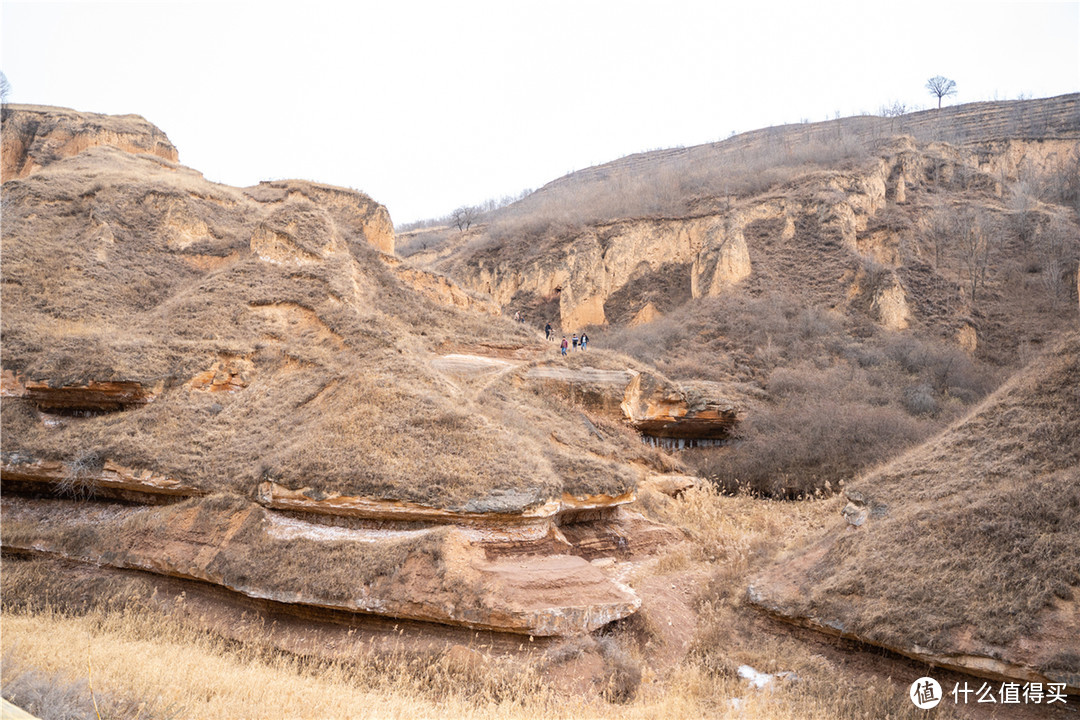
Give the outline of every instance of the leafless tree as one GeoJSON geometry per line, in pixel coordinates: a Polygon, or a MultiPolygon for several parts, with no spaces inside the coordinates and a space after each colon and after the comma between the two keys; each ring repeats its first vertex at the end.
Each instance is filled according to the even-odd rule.
{"type": "Polygon", "coordinates": [[[1075,285],[1075,273],[1080,255],[1080,244],[1063,221],[1055,216],[1041,228],[1035,243],[1035,248],[1042,273],[1042,281],[1049,294],[1056,300],[1071,297],[1071,290],[1075,285]]]}
{"type": "Polygon", "coordinates": [[[11,85],[6,76],[1,70],[0,73],[0,106],[2,106],[0,113],[5,121],[9,115],[8,101],[11,91],[11,85]]]}
{"type": "Polygon", "coordinates": [[[879,115],[886,118],[904,116],[908,111],[906,104],[898,100],[897,100],[888,105],[883,105],[879,110],[879,115]]]}
{"type": "Polygon", "coordinates": [[[960,233],[960,223],[957,211],[942,200],[937,199],[929,214],[929,220],[924,237],[932,247],[933,266],[941,269],[943,260],[951,246],[952,240],[960,233]]]}
{"type": "Polygon", "coordinates": [[[451,216],[451,220],[458,229],[460,231],[468,230],[478,219],[481,213],[480,209],[475,206],[462,206],[454,211],[451,216]]]}
{"type": "Polygon", "coordinates": [[[964,280],[971,302],[975,302],[979,289],[984,286],[990,265],[990,260],[997,243],[995,228],[990,227],[990,220],[986,213],[970,209],[958,217],[955,251],[960,273],[964,280]]]}
{"type": "Polygon", "coordinates": [[[936,96],[938,100],[938,108],[940,109],[943,97],[957,94],[955,81],[939,75],[931,78],[927,82],[926,87],[932,95],[936,96]]]}

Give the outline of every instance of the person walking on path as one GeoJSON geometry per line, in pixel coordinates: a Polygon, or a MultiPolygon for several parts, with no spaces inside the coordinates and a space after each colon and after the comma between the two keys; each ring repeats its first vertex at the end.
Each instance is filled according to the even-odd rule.
{"type": "Polygon", "coordinates": [[[582,351],[585,351],[587,346],[588,338],[587,334],[583,333],[582,334],[579,341],[580,345],[582,351]]]}
{"type": "Polygon", "coordinates": [[[552,331],[553,329],[550,323],[547,323],[545,327],[545,336],[546,340],[550,340],[552,335],[552,331]]]}
{"type": "Polygon", "coordinates": [[[563,336],[560,348],[562,356],[566,356],[567,354],[568,343],[566,338],[563,336]]]}
{"type": "Polygon", "coordinates": [[[579,339],[577,334],[575,333],[574,333],[572,338],[572,342],[573,350],[577,351],[579,343],[579,339]]]}

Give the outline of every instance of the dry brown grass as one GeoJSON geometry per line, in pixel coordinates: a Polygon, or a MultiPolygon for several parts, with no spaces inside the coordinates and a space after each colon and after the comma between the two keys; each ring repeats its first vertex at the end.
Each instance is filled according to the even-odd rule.
{"type": "MultiPolygon", "coordinates": [[[[300,190],[289,194],[269,186],[243,191],[206,182],[198,173],[169,162],[97,146],[4,186],[3,367],[55,385],[124,378],[160,391],[153,403],[124,412],[66,419],[58,426],[45,426],[34,407],[14,400],[1,407],[4,452],[65,461],[92,456],[186,480],[204,489],[249,496],[263,479],[346,494],[415,501],[445,507],[510,510],[545,500],[568,489],[574,492],[622,491],[633,481],[629,470],[616,460],[618,450],[585,433],[572,433],[556,448],[547,437],[556,428],[578,424],[575,410],[509,387],[477,394],[435,371],[429,363],[442,346],[486,343],[509,347],[535,343],[535,331],[515,323],[437,304],[402,281],[364,240],[355,217],[333,203],[316,203],[300,190]],[[220,362],[235,359],[250,364],[242,391],[210,394],[190,389],[189,380],[220,362]],[[261,260],[250,245],[254,235],[277,238],[276,246],[297,256],[282,264],[261,260]],[[540,426],[521,433],[521,416],[540,426]]],[[[353,205],[374,204],[356,192],[353,205]]]]}
{"type": "Polygon", "coordinates": [[[1075,638],[1057,638],[1056,622],[1042,613],[1056,602],[1074,600],[1080,585],[1080,528],[1074,520],[1080,504],[1080,339],[1074,332],[989,398],[970,415],[933,440],[860,479],[848,493],[858,492],[869,513],[866,529],[854,533],[838,527],[827,533],[827,552],[792,574],[806,591],[802,597],[782,600],[791,612],[838,622],[858,636],[896,647],[919,646],[941,651],[954,649],[958,635],[1010,659],[1018,647],[1047,641],[1059,655],[1056,662],[1065,673],[1080,674],[1075,638]]]}
{"type": "MultiPolygon", "coordinates": [[[[91,650],[95,690],[178,709],[179,715],[227,718],[291,717],[654,718],[767,718],[771,720],[917,717],[906,695],[908,681],[852,670],[814,646],[762,630],[742,600],[745,578],[786,548],[793,547],[824,526],[840,507],[836,499],[795,504],[695,490],[678,499],[649,495],[650,514],[688,528],[693,536],[678,572],[712,576],[698,598],[699,625],[691,655],[675,669],[657,676],[630,636],[620,632],[539,660],[539,665],[509,656],[464,663],[455,655],[417,655],[403,652],[359,654],[346,662],[330,662],[275,650],[272,635],[260,630],[240,643],[222,640],[199,625],[169,619],[132,600],[115,603],[111,611],[82,607],[78,615],[60,611],[40,601],[27,606],[5,602],[3,648],[20,665],[76,682],[85,676],[86,648],[91,650]],[[591,694],[561,691],[545,680],[544,669],[590,651],[604,653],[607,669],[591,694]],[[799,680],[778,683],[772,691],[752,691],[733,671],[744,662],[764,671],[794,670],[799,680]],[[631,697],[639,667],[642,679],[631,697]]],[[[94,591],[99,603],[114,590],[102,586],[94,591]]]]}

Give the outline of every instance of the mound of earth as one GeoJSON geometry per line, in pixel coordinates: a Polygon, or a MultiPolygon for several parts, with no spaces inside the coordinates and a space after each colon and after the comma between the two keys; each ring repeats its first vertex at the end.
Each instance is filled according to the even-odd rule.
{"type": "Polygon", "coordinates": [[[789,621],[874,644],[937,665],[990,677],[1066,684],[1068,693],[1080,693],[1080,525],[1075,520],[1080,509],[1080,334],[1072,333],[943,435],[871,473],[848,488],[844,517],[816,543],[780,561],[750,585],[750,602],[789,621]]]}
{"type": "MultiPolygon", "coordinates": [[[[317,587],[356,587],[348,602],[359,611],[422,616],[396,607],[409,598],[388,584],[351,578],[356,565],[385,551],[381,543],[354,539],[349,562],[334,563],[337,541],[327,544],[318,563],[301,562],[296,543],[275,542],[272,553],[297,570],[295,588],[245,580],[234,562],[231,575],[220,568],[219,554],[244,557],[251,542],[190,529],[173,543],[167,534],[129,533],[130,548],[120,549],[108,535],[130,525],[169,529],[188,521],[112,501],[154,504],[185,502],[191,517],[244,517],[244,529],[298,515],[318,524],[343,524],[358,532],[384,529],[425,532],[433,526],[465,527],[470,543],[537,543],[550,554],[572,554],[573,547],[557,527],[591,510],[610,520],[633,495],[641,470],[628,464],[646,450],[633,434],[595,432],[572,403],[535,392],[500,373],[470,381],[439,360],[448,346],[528,347],[536,334],[499,316],[497,308],[439,276],[406,266],[391,256],[395,241],[388,211],[363,193],[304,181],[279,181],[243,189],[214,184],[179,163],[164,133],[137,117],[112,118],[45,108],[9,106],[4,111],[4,191],[2,476],[6,490],[32,494],[25,517],[55,518],[51,497],[91,497],[110,506],[115,526],[90,518],[52,531],[44,520],[4,528],[5,547],[210,580],[248,592],[325,605],[328,595],[317,587]],[[244,509],[214,500],[222,496],[247,502],[244,509]],[[361,587],[371,587],[375,600],[362,602],[361,587]]],[[[429,602],[426,619],[527,632],[567,632],[633,612],[635,599],[616,586],[608,587],[611,613],[580,610],[573,584],[598,581],[588,562],[560,561],[565,586],[549,583],[543,562],[533,569],[548,592],[520,612],[549,615],[520,622],[483,604],[485,591],[522,580],[470,559],[474,582],[445,578],[470,598],[429,602]]]]}

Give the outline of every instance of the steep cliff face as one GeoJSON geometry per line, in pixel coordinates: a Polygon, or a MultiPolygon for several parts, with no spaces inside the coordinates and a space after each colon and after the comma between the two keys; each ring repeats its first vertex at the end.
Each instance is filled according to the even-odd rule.
{"type": "MultiPolygon", "coordinates": [[[[770,242],[787,243],[796,236],[796,223],[809,219],[853,256],[858,254],[857,236],[866,229],[869,220],[886,202],[886,184],[896,185],[896,169],[902,161],[896,156],[881,160],[868,174],[834,174],[809,180],[793,193],[768,195],[739,202],[712,213],[693,217],[652,220],[629,220],[590,227],[545,255],[516,258],[513,249],[469,253],[468,249],[440,265],[470,288],[490,294],[504,308],[524,298],[558,299],[559,320],[564,331],[576,331],[588,325],[603,324],[609,320],[606,305],[620,290],[633,294],[635,284],[645,275],[660,273],[678,274],[688,284],[692,298],[715,296],[736,288],[754,273],[754,251],[746,235],[766,233],[770,242]]],[[[631,312],[636,315],[648,302],[642,300],[631,312]]]]}
{"type": "Polygon", "coordinates": [[[3,181],[24,177],[49,164],[75,155],[93,146],[107,145],[132,153],[151,154],[171,162],[178,162],[178,152],[162,131],[138,115],[111,116],[80,112],[59,108],[24,105],[5,105],[4,111],[0,173],[3,181]]]}
{"type": "Polygon", "coordinates": [[[1077,121],[1078,96],[1066,96],[1023,106],[984,104],[938,116],[920,114],[896,123],[852,119],[848,126],[775,129],[775,133],[752,133],[719,145],[635,156],[556,181],[492,218],[493,227],[425,252],[424,259],[473,290],[490,294],[499,305],[559,323],[567,333],[595,324],[636,322],[665,313],[684,301],[739,291],[755,295],[780,289],[806,291],[808,302],[844,312],[849,308],[894,331],[922,324],[943,335],[956,335],[968,310],[958,289],[968,269],[940,268],[940,250],[926,244],[935,211],[968,207],[984,208],[997,225],[1010,223],[1014,195],[1046,190],[1047,179],[1064,184],[1080,158],[1080,125],[1077,121]],[[713,172],[712,182],[722,188],[724,173],[740,173],[740,161],[753,167],[753,151],[786,166],[781,182],[740,180],[743,190],[727,195],[698,194],[684,201],[685,212],[622,219],[581,221],[575,229],[558,219],[579,193],[581,205],[599,201],[604,183],[637,178],[643,194],[655,191],[649,180],[662,184],[684,174],[713,172]],[[921,296],[929,284],[911,281],[911,268],[932,265],[938,293],[949,284],[959,299],[921,296]],[[827,147],[823,160],[799,165],[800,142],[827,147]],[[896,271],[887,283],[866,283],[865,273],[877,265],[896,271]],[[927,307],[956,306],[951,318],[926,311],[927,307]],[[858,152],[844,148],[846,142],[865,143],[858,152]],[[535,229],[550,220],[548,235],[535,229]]]}

